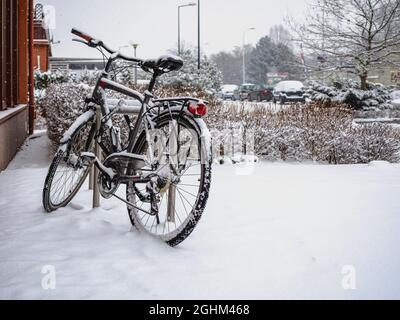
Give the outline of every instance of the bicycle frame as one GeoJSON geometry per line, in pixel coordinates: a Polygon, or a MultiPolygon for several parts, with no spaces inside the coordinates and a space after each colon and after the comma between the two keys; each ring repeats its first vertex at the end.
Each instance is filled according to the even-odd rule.
{"type": "MultiPolygon", "coordinates": [[[[150,101],[152,97],[151,91],[153,90],[157,78],[157,74],[154,74],[147,90],[144,96],[138,92],[109,79],[109,73],[113,63],[119,56],[111,56],[108,61],[104,71],[101,74],[97,82],[93,92],[91,102],[92,102],[100,106],[101,113],[103,118],[108,116],[111,113],[107,103],[104,90],[108,89],[122,94],[136,100],[141,104],[141,108],[137,116],[136,124],[130,128],[130,135],[129,144],[126,151],[132,153],[139,130],[141,124],[143,120],[143,116],[146,112],[150,101]]],[[[107,125],[108,129],[112,129],[112,120],[108,118],[107,125]]],[[[116,152],[115,137],[112,137],[111,141],[113,146],[114,152],[116,152]]]]}
{"type": "MultiPolygon", "coordinates": [[[[138,101],[141,106],[138,111],[136,108],[133,112],[131,111],[128,113],[137,115],[136,123],[131,127],[129,117],[126,119],[130,127],[129,142],[125,152],[133,153],[135,145],[139,132],[140,127],[143,121],[146,123],[144,127],[147,133],[149,129],[147,116],[149,111],[155,107],[153,103],[162,104],[162,103],[173,104],[179,104],[182,106],[181,111],[182,113],[187,103],[192,102],[198,103],[202,100],[196,98],[188,97],[178,97],[153,100],[152,92],[156,83],[157,78],[161,74],[154,73],[147,89],[143,95],[137,91],[129,88],[109,79],[109,73],[112,67],[112,63],[119,58],[118,54],[110,56],[105,68],[97,82],[89,102],[99,105],[103,119],[107,117],[112,112],[107,103],[104,90],[111,90],[122,94],[138,101]]],[[[117,139],[113,136],[111,140],[114,152],[120,151],[114,143],[117,139]]],[[[112,120],[109,118],[106,124],[109,129],[113,129],[112,120]]],[[[107,151],[103,148],[102,146],[103,151],[107,151]]]]}

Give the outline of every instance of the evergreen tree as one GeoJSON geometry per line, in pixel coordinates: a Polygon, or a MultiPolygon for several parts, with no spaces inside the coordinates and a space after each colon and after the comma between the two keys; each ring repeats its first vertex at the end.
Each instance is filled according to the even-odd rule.
{"type": "Polygon", "coordinates": [[[289,78],[299,80],[304,76],[304,71],[299,61],[299,59],[294,53],[291,48],[286,45],[282,43],[276,44],[276,52],[274,65],[275,69],[279,72],[286,72],[289,74],[289,78]]]}
{"type": "Polygon", "coordinates": [[[296,57],[292,50],[287,45],[280,43],[275,44],[269,36],[262,37],[251,54],[249,65],[247,71],[247,76],[250,81],[259,84],[266,84],[268,79],[267,74],[271,72],[288,72],[291,78],[297,78],[300,72],[299,65],[296,61],[296,57]]]}
{"type": "Polygon", "coordinates": [[[258,42],[255,48],[251,53],[249,65],[247,71],[247,78],[252,82],[259,84],[265,84],[267,81],[267,73],[275,71],[275,65],[277,58],[277,48],[269,36],[265,36],[258,42]]]}

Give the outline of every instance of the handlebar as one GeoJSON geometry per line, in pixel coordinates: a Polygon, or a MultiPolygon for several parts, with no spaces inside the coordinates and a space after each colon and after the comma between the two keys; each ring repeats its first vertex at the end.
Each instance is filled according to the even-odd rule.
{"type": "Polygon", "coordinates": [[[91,42],[94,38],[87,34],[86,34],[83,32],[74,28],[71,31],[71,33],[79,37],[80,37],[89,42],[91,42]]]}
{"type": "Polygon", "coordinates": [[[110,54],[112,55],[116,55],[115,59],[119,58],[124,60],[141,64],[143,63],[143,60],[125,55],[117,51],[111,49],[103,43],[103,41],[95,39],[95,38],[81,31],[74,28],[71,31],[71,33],[85,40],[85,41],[78,39],[73,39],[73,41],[76,41],[84,44],[92,48],[101,47],[105,50],[110,54]]]}

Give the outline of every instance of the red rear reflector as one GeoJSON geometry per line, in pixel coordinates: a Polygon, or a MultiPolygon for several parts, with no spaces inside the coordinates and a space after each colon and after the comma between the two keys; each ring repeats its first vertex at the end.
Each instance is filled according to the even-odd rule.
{"type": "Polygon", "coordinates": [[[203,103],[200,103],[196,104],[189,104],[189,108],[188,109],[193,115],[202,117],[206,115],[207,113],[207,106],[203,103]]]}

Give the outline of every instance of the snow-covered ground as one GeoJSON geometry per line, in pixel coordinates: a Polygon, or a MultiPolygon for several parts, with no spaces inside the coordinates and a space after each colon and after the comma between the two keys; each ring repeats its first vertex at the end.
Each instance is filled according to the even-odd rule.
{"type": "Polygon", "coordinates": [[[398,252],[400,240],[400,166],[381,163],[356,166],[329,166],[309,164],[285,164],[259,163],[251,175],[238,175],[235,166],[215,166],[211,196],[204,218],[195,233],[179,247],[174,249],[131,229],[124,204],[115,200],[103,201],[102,209],[92,210],[90,206],[90,193],[86,187],[68,207],[50,215],[44,213],[41,204],[41,191],[48,164],[47,139],[37,137],[19,154],[8,169],[0,174],[0,298],[36,299],[55,298],[189,299],[207,299],[344,298],[400,298],[400,258],[398,252]],[[47,270],[56,271],[56,290],[44,290],[41,284],[47,270]]]}

